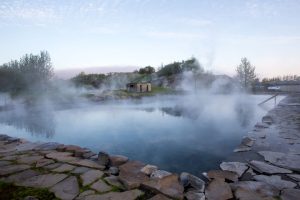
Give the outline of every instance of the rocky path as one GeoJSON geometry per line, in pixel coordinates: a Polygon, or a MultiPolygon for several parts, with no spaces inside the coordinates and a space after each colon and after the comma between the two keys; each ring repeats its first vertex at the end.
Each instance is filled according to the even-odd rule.
{"type": "MultiPolygon", "coordinates": [[[[269,112],[242,141],[240,145],[233,151],[237,152],[226,162],[220,163],[220,170],[213,170],[203,174],[208,178],[204,181],[197,177],[184,172],[179,175],[162,170],[152,165],[147,165],[138,161],[129,160],[126,156],[110,155],[104,152],[94,153],[88,149],[77,146],[54,143],[33,143],[22,139],[10,137],[6,135],[0,135],[0,192],[2,183],[11,184],[15,187],[43,189],[60,199],[93,200],[127,200],[142,199],[161,200],[176,199],[199,200],[223,200],[230,199],[253,200],[270,200],[274,199],[291,200],[300,199],[300,95],[294,95],[286,98],[274,109],[269,112]]],[[[35,195],[24,198],[34,200],[38,199],[35,195]]]]}

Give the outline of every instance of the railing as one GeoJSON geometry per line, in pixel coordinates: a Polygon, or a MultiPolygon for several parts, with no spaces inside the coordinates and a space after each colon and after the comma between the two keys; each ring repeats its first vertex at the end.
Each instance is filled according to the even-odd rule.
{"type": "Polygon", "coordinates": [[[258,104],[259,106],[265,103],[274,98],[275,98],[275,103],[276,101],[276,96],[280,95],[278,94],[280,93],[276,93],[276,94],[265,100],[258,104]]]}

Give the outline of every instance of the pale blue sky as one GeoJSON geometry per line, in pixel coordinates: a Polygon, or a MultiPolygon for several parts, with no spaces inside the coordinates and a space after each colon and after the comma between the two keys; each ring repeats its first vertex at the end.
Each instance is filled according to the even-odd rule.
{"type": "Polygon", "coordinates": [[[0,0],[0,43],[1,47],[0,64],[15,59],[26,53],[37,53],[41,50],[49,50],[55,69],[65,69],[81,67],[108,66],[139,66],[152,65],[156,67],[177,60],[183,60],[195,55],[206,69],[216,73],[225,73],[233,75],[241,57],[248,57],[256,67],[259,77],[292,74],[300,74],[300,0],[81,0],[54,0],[50,1],[42,0],[0,0]]]}

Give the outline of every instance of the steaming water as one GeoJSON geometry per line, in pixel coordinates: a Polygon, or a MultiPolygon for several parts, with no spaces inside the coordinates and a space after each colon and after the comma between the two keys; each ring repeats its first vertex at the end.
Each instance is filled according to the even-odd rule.
{"type": "Polygon", "coordinates": [[[226,158],[239,143],[243,135],[247,134],[266,112],[274,106],[274,101],[269,101],[263,108],[256,105],[270,96],[263,95],[253,95],[249,96],[237,95],[205,95],[179,97],[171,96],[160,98],[148,98],[143,100],[114,102],[96,105],[85,105],[69,109],[50,110],[47,106],[42,109],[28,108],[21,111],[10,111],[0,112],[0,132],[13,136],[25,138],[34,141],[53,141],[66,144],[74,144],[89,148],[96,152],[100,150],[113,154],[119,154],[151,164],[158,165],[160,169],[176,172],[186,171],[198,175],[205,170],[216,168],[221,161],[226,158]]]}

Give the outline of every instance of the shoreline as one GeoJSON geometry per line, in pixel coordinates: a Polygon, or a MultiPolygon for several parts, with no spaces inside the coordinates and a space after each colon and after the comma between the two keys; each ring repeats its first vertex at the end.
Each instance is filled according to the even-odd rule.
{"type": "Polygon", "coordinates": [[[228,162],[222,162],[220,166],[221,170],[212,170],[206,173],[207,182],[193,175],[184,172],[179,175],[158,169],[156,166],[144,164],[138,161],[130,160],[126,156],[110,155],[102,151],[97,155],[88,149],[73,145],[65,145],[53,142],[43,143],[33,143],[25,140],[4,135],[0,135],[0,181],[24,187],[45,188],[61,199],[137,199],[181,199],[185,198],[189,200],[196,199],[226,199],[237,198],[246,200],[249,195],[253,199],[273,198],[292,199],[300,194],[299,186],[300,178],[300,155],[296,153],[300,148],[300,94],[286,96],[276,107],[269,111],[262,121],[257,123],[254,130],[242,140],[241,144],[235,151],[234,155],[228,158],[228,162]],[[288,142],[280,149],[276,148],[278,142],[288,142]],[[285,117],[293,114],[293,119],[285,117]],[[298,169],[294,164],[299,164],[298,169]],[[274,152],[280,150],[283,152],[274,152]],[[290,167],[291,163],[294,168],[290,167]],[[285,198],[291,196],[293,198],[285,198]]]}

